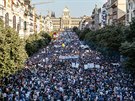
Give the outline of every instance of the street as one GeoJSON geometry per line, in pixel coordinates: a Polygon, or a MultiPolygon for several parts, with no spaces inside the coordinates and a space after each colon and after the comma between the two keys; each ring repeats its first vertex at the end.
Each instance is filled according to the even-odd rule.
{"type": "Polygon", "coordinates": [[[81,41],[79,40],[77,35],[73,32],[70,31],[66,32],[66,31],[60,33],[57,39],[51,42],[47,47],[40,50],[26,61],[26,65],[24,70],[15,75],[10,76],[8,80],[6,79],[2,79],[6,86],[0,87],[0,91],[3,96],[4,101],[132,101],[135,96],[133,85],[134,81],[131,75],[124,72],[124,70],[120,67],[120,63],[113,60],[104,61],[104,56],[99,52],[91,50],[88,45],[83,45],[81,41]]]}

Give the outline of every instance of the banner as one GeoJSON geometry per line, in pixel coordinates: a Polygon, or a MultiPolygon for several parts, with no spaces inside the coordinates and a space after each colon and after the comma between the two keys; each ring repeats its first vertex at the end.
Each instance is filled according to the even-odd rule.
{"type": "Polygon", "coordinates": [[[79,55],[76,55],[72,56],[59,56],[59,59],[75,59],[79,58],[79,55]]]}
{"type": "Polygon", "coordinates": [[[95,68],[99,69],[100,67],[101,66],[97,64],[96,66],[95,64],[95,68]]]}
{"type": "Polygon", "coordinates": [[[79,68],[79,63],[72,63],[72,67],[75,68],[79,68]]]}

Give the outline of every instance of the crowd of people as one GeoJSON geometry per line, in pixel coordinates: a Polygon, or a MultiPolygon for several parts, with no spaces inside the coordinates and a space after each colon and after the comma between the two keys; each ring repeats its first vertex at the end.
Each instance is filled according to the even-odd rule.
{"type": "Polygon", "coordinates": [[[56,40],[51,42],[50,45],[43,49],[39,50],[39,52],[35,54],[26,61],[26,67],[21,71],[15,74],[8,77],[9,78],[4,78],[0,81],[4,84],[0,86],[0,101],[135,101],[135,79],[132,74],[126,72],[122,69],[120,65],[116,65],[116,60],[114,64],[112,60],[108,61],[104,61],[104,56],[100,53],[96,51],[93,51],[89,48],[85,48],[79,47],[83,45],[74,32],[62,32],[56,40]],[[84,65],[88,63],[92,63],[101,67],[96,69],[95,67],[84,69],[84,65]],[[80,65],[76,68],[72,67],[72,63],[76,63],[80,65]],[[60,56],[67,56],[71,58],[62,58],[60,58],[60,56]],[[78,58],[73,58],[71,57],[78,56],[78,58]]]}

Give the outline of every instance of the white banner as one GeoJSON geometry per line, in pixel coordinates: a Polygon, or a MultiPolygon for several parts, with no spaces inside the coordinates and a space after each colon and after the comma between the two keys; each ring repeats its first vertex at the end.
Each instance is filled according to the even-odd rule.
{"type": "Polygon", "coordinates": [[[88,63],[84,65],[84,69],[90,69],[94,68],[94,63],[88,63]]]}
{"type": "Polygon", "coordinates": [[[72,63],[72,67],[75,68],[79,68],[79,63],[72,63]]]}
{"type": "Polygon", "coordinates": [[[84,66],[85,71],[87,68],[88,70],[88,65],[86,63],[84,66]]]}
{"type": "Polygon", "coordinates": [[[100,67],[101,66],[97,64],[96,66],[95,64],[95,68],[99,69],[100,67]]]}
{"type": "Polygon", "coordinates": [[[59,59],[75,59],[79,58],[79,55],[76,55],[72,56],[59,56],[59,59]]]}

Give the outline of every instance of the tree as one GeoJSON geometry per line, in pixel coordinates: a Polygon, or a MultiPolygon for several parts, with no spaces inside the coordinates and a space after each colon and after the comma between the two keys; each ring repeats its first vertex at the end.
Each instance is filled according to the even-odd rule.
{"type": "Polygon", "coordinates": [[[30,35],[26,41],[26,45],[25,48],[28,55],[28,56],[32,56],[34,53],[38,52],[38,50],[47,46],[51,41],[51,36],[45,32],[43,31],[38,34],[36,33],[32,35],[30,35]]]}
{"type": "Polygon", "coordinates": [[[120,48],[121,53],[125,56],[134,58],[135,56],[135,42],[131,43],[126,41],[127,42],[122,43],[121,47],[120,48]]]}
{"type": "Polygon", "coordinates": [[[47,33],[43,31],[42,30],[39,34],[45,39],[47,39],[48,43],[51,41],[51,36],[47,33]]]}
{"type": "Polygon", "coordinates": [[[135,18],[132,18],[132,22],[130,24],[130,31],[127,36],[127,39],[128,37],[130,42],[131,42],[135,40],[135,18]]]}
{"type": "Polygon", "coordinates": [[[79,27],[74,26],[72,30],[74,31],[72,32],[74,32],[79,36],[81,32],[78,28],[79,27]]]}
{"type": "Polygon", "coordinates": [[[89,30],[91,29],[87,28],[83,30],[82,30],[79,35],[79,39],[82,40],[86,39],[85,38],[85,35],[89,32],[91,31],[89,30]]]}
{"type": "Polygon", "coordinates": [[[25,45],[23,41],[20,38],[17,32],[13,30],[13,29],[9,27],[5,27],[1,24],[3,24],[1,21],[0,26],[3,26],[1,27],[0,28],[0,77],[8,76],[10,74],[14,73],[23,67],[25,60],[27,57],[27,55],[25,51],[24,46],[25,45]]]}
{"type": "Polygon", "coordinates": [[[73,31],[75,32],[79,29],[76,27],[77,26],[73,27],[73,31]]]}
{"type": "Polygon", "coordinates": [[[126,27],[125,34],[125,42],[122,43],[120,49],[119,49],[122,55],[124,55],[126,58],[127,56],[127,58],[124,64],[126,64],[124,65],[130,69],[135,70],[135,18],[133,18],[131,24],[130,22],[130,27],[129,25],[128,30],[126,27]]]}

